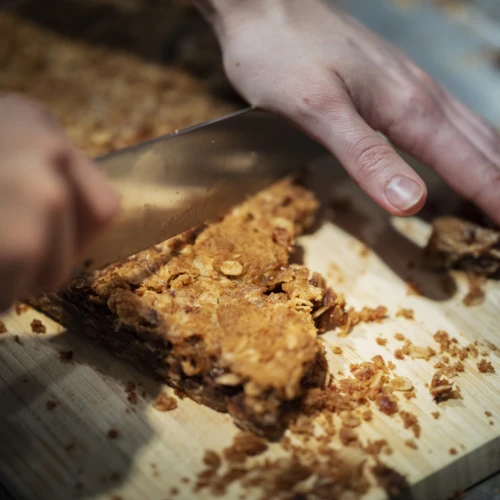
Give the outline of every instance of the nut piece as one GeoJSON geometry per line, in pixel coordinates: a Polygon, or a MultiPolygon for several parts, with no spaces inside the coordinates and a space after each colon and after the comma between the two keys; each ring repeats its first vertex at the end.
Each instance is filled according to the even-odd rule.
{"type": "Polygon", "coordinates": [[[396,391],[411,391],[413,388],[413,384],[410,379],[409,379],[405,377],[397,377],[390,381],[390,385],[393,390],[396,391]]]}
{"type": "Polygon", "coordinates": [[[229,260],[224,262],[223,263],[220,267],[221,272],[226,275],[229,276],[238,276],[242,274],[243,268],[242,264],[236,261],[233,261],[229,260]]]}

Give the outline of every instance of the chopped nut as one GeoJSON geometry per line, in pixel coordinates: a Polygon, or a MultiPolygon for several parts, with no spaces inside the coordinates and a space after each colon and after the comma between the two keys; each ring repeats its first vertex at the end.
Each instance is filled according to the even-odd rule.
{"type": "Polygon", "coordinates": [[[381,338],[382,337],[377,337],[376,340],[377,344],[383,346],[385,346],[387,343],[387,339],[381,338]]]}
{"type": "Polygon", "coordinates": [[[431,412],[431,414],[434,418],[435,419],[437,420],[440,416],[440,412],[438,411],[434,412],[431,412]]]}
{"type": "Polygon", "coordinates": [[[415,319],[414,318],[414,313],[413,309],[409,309],[401,308],[396,313],[396,317],[401,317],[411,320],[415,319]]]}
{"type": "Polygon", "coordinates": [[[399,341],[404,341],[405,339],[405,338],[404,334],[400,333],[396,333],[394,336],[395,339],[399,341]]]}

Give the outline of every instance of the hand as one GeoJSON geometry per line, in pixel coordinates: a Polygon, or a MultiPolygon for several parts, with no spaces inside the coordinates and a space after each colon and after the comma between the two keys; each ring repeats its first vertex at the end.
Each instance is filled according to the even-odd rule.
{"type": "Polygon", "coordinates": [[[290,119],[334,154],[363,190],[381,206],[393,215],[412,215],[425,203],[426,189],[423,181],[374,130],[382,131],[396,145],[434,168],[454,189],[479,206],[500,224],[500,136],[495,130],[448,93],[401,53],[350,17],[318,0],[254,0],[250,1],[198,0],[198,4],[215,29],[222,47],[227,75],[236,88],[252,105],[273,111],[290,119]]]}
{"type": "Polygon", "coordinates": [[[68,275],[75,260],[96,234],[111,219],[118,207],[118,198],[105,179],[80,152],[69,143],[61,130],[42,106],[17,96],[1,95],[0,101],[0,311],[9,307],[15,299],[60,284],[68,275]]]}

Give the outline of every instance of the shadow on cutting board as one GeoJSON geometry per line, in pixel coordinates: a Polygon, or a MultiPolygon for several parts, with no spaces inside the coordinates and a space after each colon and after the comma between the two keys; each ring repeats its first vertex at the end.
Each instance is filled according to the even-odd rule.
{"type": "MultiPolygon", "coordinates": [[[[105,351],[70,333],[65,332],[51,338],[38,336],[22,336],[17,342],[12,335],[0,337],[0,351],[8,350],[13,355],[0,358],[0,473],[5,476],[7,488],[11,484],[24,484],[30,498],[74,498],[92,498],[118,487],[127,477],[135,461],[135,456],[153,437],[154,433],[144,415],[145,410],[162,390],[162,384],[144,376],[125,363],[118,361],[105,351]],[[65,361],[60,359],[60,352],[73,352],[73,359],[65,361]],[[135,383],[134,391],[125,392],[126,383],[135,383]],[[9,471],[13,474],[25,471],[20,479],[9,477],[9,471]],[[46,486],[40,492],[40,483],[46,486]]],[[[11,491],[17,500],[23,492],[11,491]]],[[[157,473],[163,473],[160,466],[157,473]]]]}
{"type": "MultiPolygon", "coordinates": [[[[411,284],[412,288],[427,298],[436,301],[449,300],[457,290],[454,279],[447,273],[437,273],[426,268],[422,255],[422,248],[396,229],[391,222],[391,217],[366,196],[354,183],[340,166],[331,160],[325,159],[311,167],[308,183],[315,192],[323,207],[316,224],[309,232],[315,232],[324,221],[331,222],[364,244],[378,256],[386,265],[404,281],[411,284]]],[[[441,182],[435,188],[437,181],[431,177],[431,183],[427,180],[429,188],[429,205],[438,207],[445,214],[450,206],[445,188],[441,189],[441,182]]],[[[429,215],[429,211],[423,211],[424,215],[429,215]]]]}

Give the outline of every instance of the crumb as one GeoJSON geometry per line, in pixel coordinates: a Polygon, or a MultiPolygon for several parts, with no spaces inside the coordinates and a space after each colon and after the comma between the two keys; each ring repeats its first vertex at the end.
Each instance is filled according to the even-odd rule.
{"type": "Polygon", "coordinates": [[[407,295],[411,295],[422,296],[423,294],[422,290],[412,278],[408,278],[406,281],[407,285],[407,295]]]}
{"type": "Polygon", "coordinates": [[[485,415],[488,417],[491,417],[492,415],[493,414],[489,411],[485,411],[485,415]]]}
{"type": "Polygon", "coordinates": [[[178,388],[175,388],[174,391],[175,396],[182,400],[186,397],[187,397],[185,392],[182,390],[178,388]]]}
{"type": "Polygon", "coordinates": [[[413,320],[414,318],[414,313],[413,309],[409,309],[401,308],[396,313],[396,317],[401,317],[405,318],[409,320],[413,320]]]}
{"type": "Polygon", "coordinates": [[[225,448],[223,453],[225,458],[230,462],[244,462],[247,457],[251,456],[255,456],[260,454],[267,450],[268,446],[264,440],[249,432],[241,432],[236,435],[231,446],[227,448],[225,448]]]}
{"type": "Polygon", "coordinates": [[[395,391],[412,391],[413,387],[413,382],[412,384],[411,380],[406,377],[395,377],[395,378],[391,380],[389,386],[390,384],[391,389],[395,391]]]}
{"type": "Polygon", "coordinates": [[[4,322],[0,320],[0,334],[7,333],[8,331],[6,327],[4,322]]]}
{"type": "Polygon", "coordinates": [[[332,350],[333,354],[335,354],[339,355],[343,354],[343,351],[341,347],[337,346],[332,346],[332,350]]]}
{"type": "Polygon", "coordinates": [[[465,368],[464,364],[460,361],[457,361],[453,366],[454,369],[458,372],[464,372],[465,368]]]}
{"type": "Polygon", "coordinates": [[[46,403],[46,409],[50,411],[56,408],[57,404],[56,402],[52,400],[48,400],[46,403]]]}
{"type": "Polygon", "coordinates": [[[153,407],[158,411],[162,412],[166,412],[171,411],[177,408],[177,403],[176,399],[164,393],[160,393],[153,403],[153,407]]]}
{"type": "Polygon", "coordinates": [[[415,398],[416,398],[416,394],[415,391],[411,390],[413,391],[408,391],[404,393],[404,397],[408,400],[415,398]]]}
{"type": "Polygon", "coordinates": [[[14,336],[14,341],[20,345],[24,345],[23,344],[21,341],[19,336],[17,335],[14,336]]]}
{"type": "Polygon", "coordinates": [[[494,421],[490,420],[489,423],[490,426],[493,426],[494,425],[494,421]]]}
{"type": "Polygon", "coordinates": [[[187,484],[190,482],[189,478],[187,477],[182,477],[181,480],[182,483],[187,484]]]}
{"type": "Polygon", "coordinates": [[[396,333],[394,336],[395,339],[399,341],[404,341],[405,339],[405,338],[404,334],[400,333],[396,333]]]}
{"type": "Polygon", "coordinates": [[[207,467],[209,467],[213,469],[217,469],[219,468],[221,464],[221,460],[219,456],[215,451],[211,450],[207,450],[204,455],[203,460],[203,461],[207,467]]]}
{"type": "Polygon", "coordinates": [[[359,312],[352,309],[348,310],[348,314],[350,321],[350,325],[353,326],[363,322],[366,323],[373,323],[371,322],[379,323],[387,317],[387,308],[384,306],[379,306],[375,308],[363,307],[359,312]]]}
{"type": "Polygon", "coordinates": [[[42,321],[38,319],[34,319],[31,323],[31,328],[33,333],[40,334],[45,334],[46,332],[46,328],[42,321]]]}
{"type": "Polygon", "coordinates": [[[442,372],[436,371],[432,379],[430,389],[431,394],[437,403],[451,399],[461,399],[460,389],[459,387],[453,388],[453,383],[444,378],[442,372]]]}
{"type": "Polygon", "coordinates": [[[72,360],[73,358],[73,351],[71,350],[67,350],[69,351],[60,351],[59,354],[59,359],[63,362],[68,362],[72,360]]]}
{"type": "Polygon", "coordinates": [[[457,454],[457,450],[454,448],[450,448],[449,450],[449,454],[451,455],[455,455],[457,454]]]}
{"type": "Polygon", "coordinates": [[[491,362],[486,360],[487,359],[482,359],[481,361],[477,363],[478,370],[482,373],[495,373],[495,370],[491,362]]]}
{"type": "Polygon", "coordinates": [[[413,433],[416,439],[420,437],[421,431],[420,425],[418,422],[418,418],[413,414],[409,412],[405,411],[400,411],[399,413],[403,421],[405,429],[410,429],[413,433]]]}
{"type": "Polygon", "coordinates": [[[15,311],[17,315],[20,315],[28,311],[29,307],[29,306],[25,304],[20,302],[16,302],[15,305],[15,311]]]}
{"type": "Polygon", "coordinates": [[[367,257],[370,253],[370,249],[365,245],[363,245],[359,253],[361,257],[367,257]]]}
{"type": "Polygon", "coordinates": [[[437,420],[440,416],[440,412],[438,411],[434,411],[436,412],[431,412],[431,414],[434,418],[435,419],[437,420]]]}
{"type": "Polygon", "coordinates": [[[114,439],[118,438],[119,434],[118,430],[117,430],[113,428],[109,430],[108,430],[107,434],[108,438],[113,439],[114,439]]]}
{"type": "Polygon", "coordinates": [[[375,402],[378,406],[379,410],[388,415],[392,415],[398,411],[398,405],[396,399],[392,395],[380,393],[375,397],[375,402]]]}
{"type": "Polygon", "coordinates": [[[412,449],[417,450],[418,448],[417,444],[416,443],[413,439],[409,439],[405,441],[405,445],[412,449]]]}
{"type": "Polygon", "coordinates": [[[372,410],[368,409],[362,413],[362,417],[364,421],[368,421],[367,422],[372,420],[373,413],[372,410]]]}
{"type": "Polygon", "coordinates": [[[385,346],[387,343],[387,339],[381,338],[382,337],[377,337],[376,340],[377,344],[381,346],[385,346]]]}
{"type": "Polygon", "coordinates": [[[173,486],[170,490],[170,495],[174,496],[178,495],[179,492],[178,488],[174,487],[173,486]]]}
{"type": "Polygon", "coordinates": [[[136,405],[137,403],[137,393],[135,392],[136,388],[136,384],[132,381],[128,381],[125,385],[125,391],[127,394],[127,399],[132,405],[136,405]]]}
{"type": "Polygon", "coordinates": [[[396,349],[394,352],[394,354],[395,358],[400,360],[404,359],[404,355],[402,349],[396,349]]]}
{"type": "Polygon", "coordinates": [[[65,449],[68,453],[75,449],[76,447],[77,446],[73,443],[69,443],[64,447],[65,449]]]}

